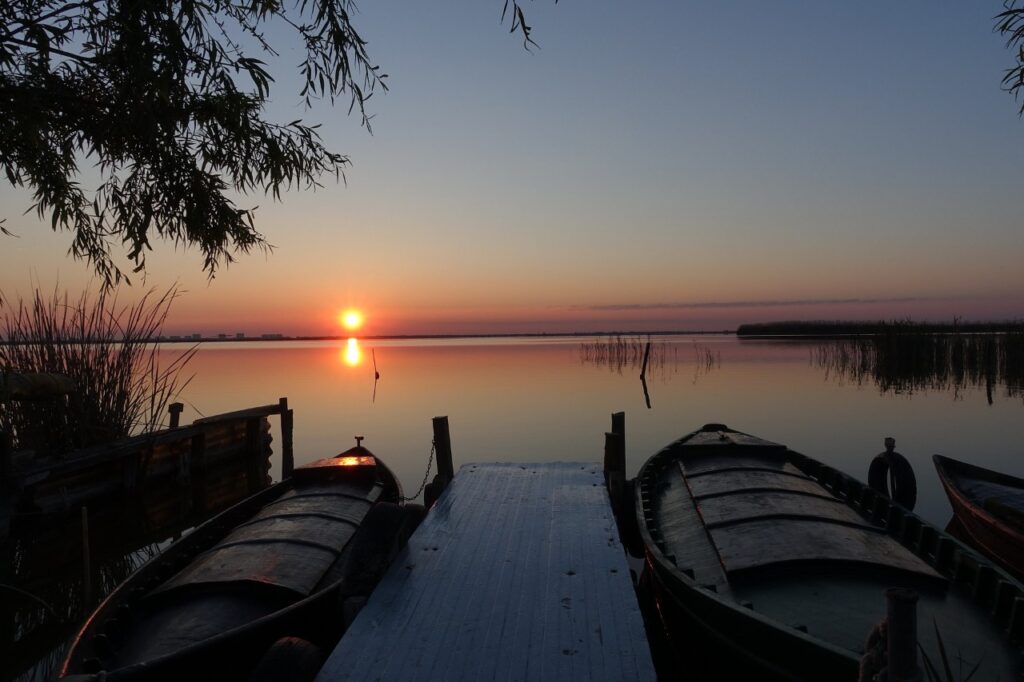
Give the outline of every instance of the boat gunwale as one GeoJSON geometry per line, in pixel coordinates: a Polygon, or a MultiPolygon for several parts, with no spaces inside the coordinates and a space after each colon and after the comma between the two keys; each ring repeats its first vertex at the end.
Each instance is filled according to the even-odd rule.
{"type": "MultiPolygon", "coordinates": [[[[856,479],[819,461],[783,446],[786,459],[833,495],[835,499],[866,518],[878,518],[879,529],[925,562],[948,582],[949,589],[959,588],[974,603],[989,613],[989,617],[1005,634],[1005,642],[1018,645],[1024,638],[1024,585],[1009,573],[968,546],[856,479]]],[[[649,492],[667,467],[680,462],[686,442],[704,430],[698,429],[674,441],[647,459],[634,480],[634,509],[646,559],[660,580],[672,582],[695,596],[707,600],[735,615],[740,615],[784,634],[803,645],[809,644],[851,661],[860,661],[856,652],[839,646],[769,616],[747,608],[741,602],[706,587],[676,566],[674,554],[669,556],[652,510],[645,508],[649,492]]],[[[705,628],[720,640],[729,638],[702,622],[705,628]]],[[[900,569],[882,564],[871,564],[881,568],[900,569]]],[[[749,658],[760,661],[760,657],[747,652],[749,658]]],[[[672,595],[674,601],[679,602],[679,597],[672,595]]]]}

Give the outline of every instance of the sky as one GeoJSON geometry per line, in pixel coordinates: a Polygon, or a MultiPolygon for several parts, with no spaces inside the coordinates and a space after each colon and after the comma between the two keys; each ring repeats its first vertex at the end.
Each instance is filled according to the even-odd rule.
{"type": "MultiPolygon", "coordinates": [[[[351,157],[345,184],[328,178],[317,192],[241,197],[274,250],[246,256],[208,281],[198,254],[155,241],[146,279],[120,294],[125,300],[146,289],[180,287],[167,333],[336,335],[339,311],[353,307],[365,312],[365,335],[733,329],[743,322],[800,319],[1024,319],[1024,239],[1020,209],[1024,120],[999,82],[1014,58],[992,26],[1003,3],[747,1],[710,2],[537,0],[523,5],[539,46],[528,52],[501,20],[502,0],[433,3],[380,0],[363,3],[355,20],[374,60],[389,77],[390,89],[371,98],[372,136],[341,106],[303,111],[298,96],[297,53],[286,44],[270,67],[276,79],[269,117],[320,121],[329,147],[351,157]]],[[[0,290],[11,301],[38,286],[76,291],[96,285],[87,265],[66,256],[71,239],[28,213],[30,195],[2,185],[0,213],[15,238],[0,236],[0,290]]]]}

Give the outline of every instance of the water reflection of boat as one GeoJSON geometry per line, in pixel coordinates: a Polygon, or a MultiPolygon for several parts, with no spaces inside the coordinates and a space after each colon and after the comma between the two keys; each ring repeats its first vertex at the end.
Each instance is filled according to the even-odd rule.
{"type": "Polygon", "coordinates": [[[1024,586],[969,549],[856,480],[784,447],[712,423],[661,450],[644,464],[636,480],[636,516],[659,612],[670,632],[685,633],[678,648],[700,641],[699,651],[716,653],[706,666],[734,666],[755,679],[855,680],[868,635],[886,614],[885,590],[894,586],[918,592],[918,640],[931,661],[939,661],[939,641],[970,670],[980,661],[979,679],[1017,679],[1021,671],[1020,638],[1024,632],[1024,586]]]}
{"type": "Polygon", "coordinates": [[[943,486],[952,506],[960,530],[966,541],[1019,577],[1024,576],[1024,480],[946,457],[934,455],[933,460],[943,486]]]}
{"type": "Polygon", "coordinates": [[[347,624],[341,614],[353,615],[421,518],[422,507],[403,505],[400,484],[388,468],[359,445],[343,453],[296,469],[292,477],[249,498],[208,521],[140,569],[113,592],[81,628],[63,666],[61,676],[84,675],[83,679],[180,679],[194,677],[223,680],[246,679],[263,653],[278,650],[275,641],[292,636],[326,648],[338,638],[347,624]]]}
{"type": "MultiPolygon", "coordinates": [[[[64,644],[93,604],[86,604],[83,590],[82,527],[79,517],[70,519],[47,516],[25,516],[4,544],[1,582],[17,590],[0,599],[0,611],[6,635],[0,642],[4,652],[4,680],[34,668],[33,679],[51,679],[64,653],[64,644]]],[[[103,596],[160,551],[161,547],[213,515],[269,486],[269,458],[261,461],[236,461],[209,470],[203,475],[192,479],[189,488],[174,486],[152,487],[146,495],[91,507],[89,516],[90,560],[94,592],[103,596]]]]}

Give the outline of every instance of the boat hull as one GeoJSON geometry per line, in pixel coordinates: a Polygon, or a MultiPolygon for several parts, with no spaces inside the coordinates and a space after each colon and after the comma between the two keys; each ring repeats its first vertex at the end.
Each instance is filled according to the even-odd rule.
{"type": "MultiPolygon", "coordinates": [[[[970,499],[957,485],[949,470],[949,459],[936,457],[936,467],[944,489],[952,507],[954,515],[960,526],[960,531],[967,536],[965,540],[1020,579],[1024,578],[1024,533],[998,518],[970,499]]],[[[1024,489],[1020,495],[1024,499],[1024,489]]]]}
{"type": "Polygon", "coordinates": [[[230,681],[245,679],[262,654],[281,637],[298,637],[324,647],[332,645],[348,625],[341,614],[345,597],[365,597],[422,517],[416,507],[400,507],[401,488],[391,472],[379,460],[373,471],[350,472],[325,460],[313,471],[297,469],[294,477],[263,490],[213,518],[165,550],[114,590],[82,626],[62,667],[61,677],[109,680],[177,680],[193,677],[230,681]],[[335,529],[348,527],[350,533],[340,540],[335,529]],[[293,531],[305,524],[305,534],[293,531]]]}
{"type": "Polygon", "coordinates": [[[892,587],[918,592],[918,634],[922,647],[934,657],[942,645],[963,653],[964,661],[982,662],[980,677],[1015,679],[1021,674],[1024,613],[1014,615],[1018,601],[1024,604],[1024,586],[965,546],[859,482],[802,454],[713,424],[668,446],[645,463],[635,481],[635,511],[658,615],[682,656],[696,660],[703,679],[856,680],[868,637],[886,614],[885,592],[892,587]]]}

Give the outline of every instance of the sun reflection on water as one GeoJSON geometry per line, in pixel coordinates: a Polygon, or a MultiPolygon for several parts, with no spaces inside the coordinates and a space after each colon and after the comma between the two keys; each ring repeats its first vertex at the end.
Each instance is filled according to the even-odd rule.
{"type": "Polygon", "coordinates": [[[359,366],[363,360],[363,352],[356,338],[348,338],[345,348],[341,351],[341,358],[345,365],[352,367],[359,366]]]}

